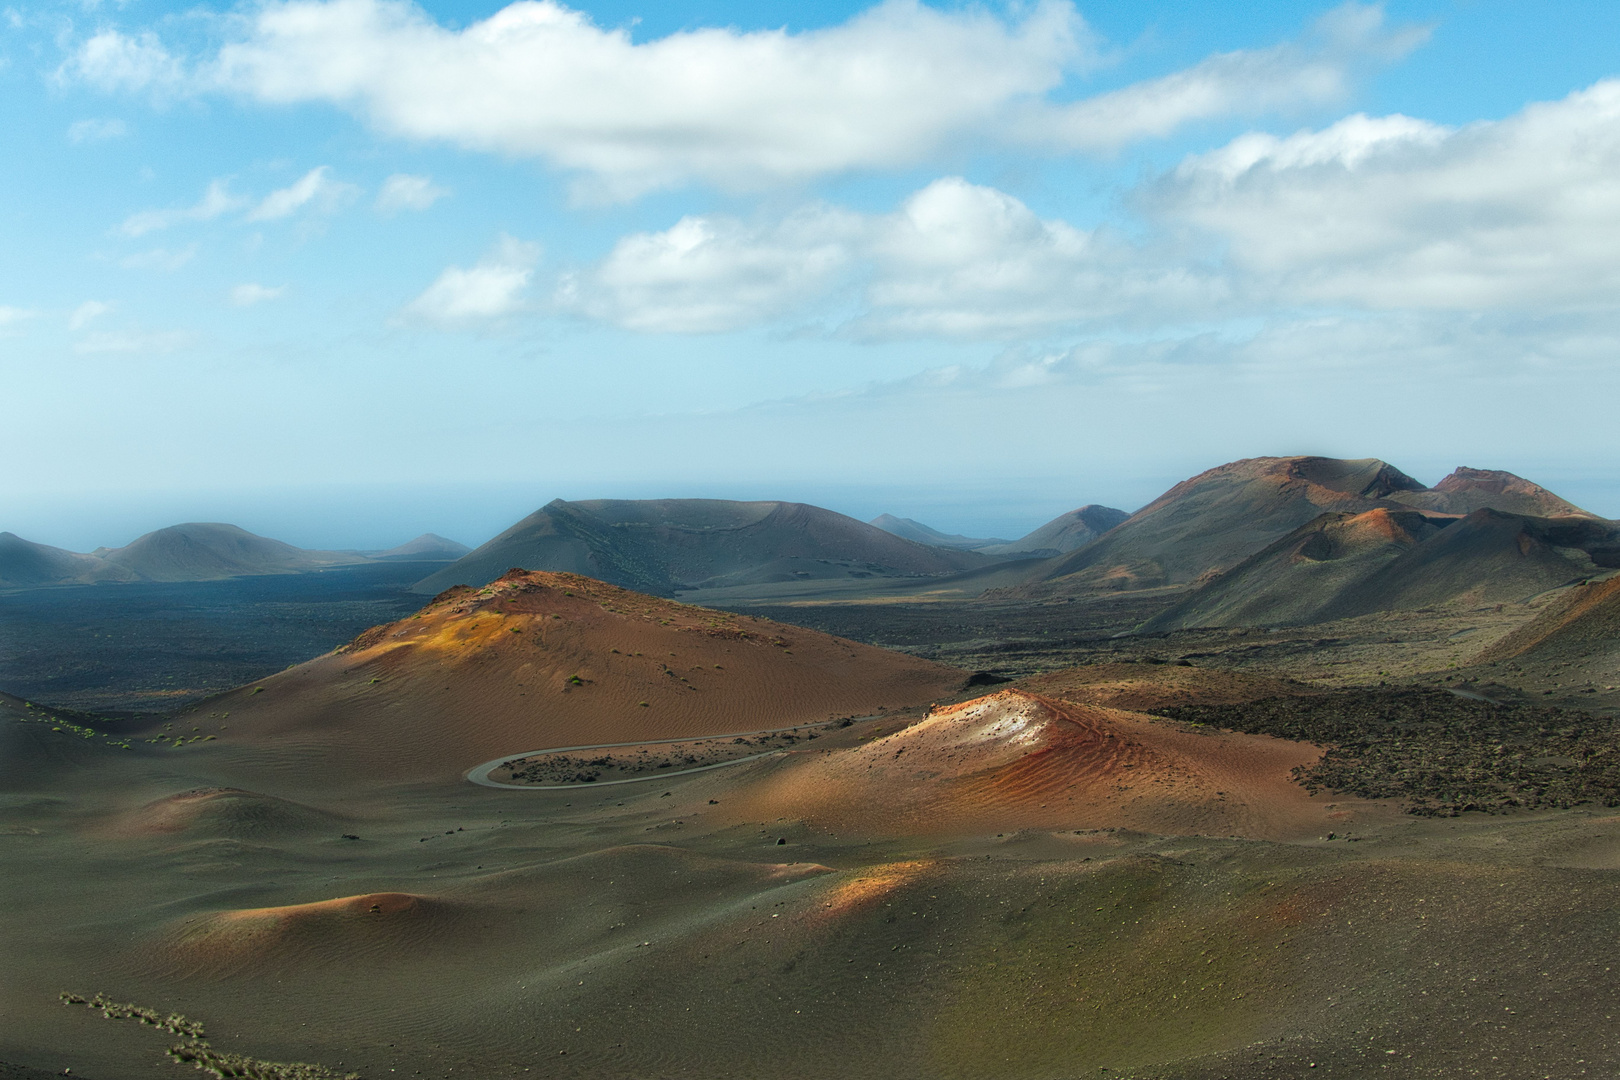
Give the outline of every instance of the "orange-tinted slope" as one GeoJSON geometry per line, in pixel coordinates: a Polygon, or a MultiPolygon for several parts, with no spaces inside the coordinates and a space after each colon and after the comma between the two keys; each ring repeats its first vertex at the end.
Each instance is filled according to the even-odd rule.
{"type": "Polygon", "coordinates": [[[268,970],[295,967],[376,971],[378,966],[432,963],[438,977],[484,985],[490,974],[488,949],[503,941],[514,944],[505,959],[541,965],[589,955],[603,948],[631,947],[648,937],[677,937],[718,918],[745,896],[833,873],[818,863],[735,860],[662,845],[631,844],[547,861],[527,861],[522,868],[467,876],[435,886],[434,892],[376,891],[281,905],[207,910],[187,915],[170,924],[149,946],[147,964],[155,970],[209,976],[249,973],[262,978],[268,970]]]}
{"type": "Polygon", "coordinates": [[[1096,541],[1045,566],[1040,580],[1025,590],[1037,594],[1105,588],[1137,588],[1191,583],[1208,572],[1227,568],[1325,512],[1357,513],[1392,504],[1388,498],[1399,491],[1424,491],[1423,485],[1379,459],[1343,460],[1316,457],[1250,458],[1211,469],[1178,484],[1096,541]]]}
{"type": "Polygon", "coordinates": [[[1592,518],[1596,516],[1535,483],[1506,471],[1478,469],[1462,466],[1425,492],[1398,492],[1391,497],[1397,501],[1424,509],[1453,514],[1464,515],[1486,508],[1512,513],[1540,517],[1577,516],[1592,518]]]}
{"type": "Polygon", "coordinates": [[[1159,833],[1291,838],[1326,831],[1337,819],[1329,797],[1312,798],[1290,778],[1293,768],[1312,764],[1322,752],[1315,746],[1258,736],[1198,730],[1120,710],[1069,704],[1016,689],[933,711],[924,720],[851,749],[793,752],[765,774],[745,781],[722,802],[739,820],[790,817],[828,828],[877,833],[939,834],[956,832],[1121,827],[1159,833]]]}
{"type": "Polygon", "coordinates": [[[1278,540],[1218,576],[1213,576],[1185,599],[1151,619],[1141,629],[1152,631],[1215,626],[1294,624],[1322,621],[1368,580],[1399,557],[1452,522],[1450,518],[1431,518],[1419,512],[1378,508],[1360,513],[1326,513],[1278,540]]]}
{"type": "Polygon", "coordinates": [[[1583,584],[1572,589],[1555,605],[1486,650],[1474,659],[1474,663],[1509,660],[1519,658],[1554,661],[1577,655],[1584,659],[1605,657],[1613,668],[1620,669],[1620,574],[1600,581],[1583,584]]]}
{"type": "MultiPolygon", "coordinates": [[[[1597,525],[1603,522],[1535,484],[1504,472],[1461,468],[1432,490],[1379,459],[1342,460],[1317,457],[1250,458],[1217,467],[1182,482],[1094,542],[1047,564],[1022,591],[1035,596],[1106,589],[1172,586],[1196,583],[1208,574],[1227,570],[1323,514],[1358,515],[1381,508],[1397,512],[1381,523],[1406,528],[1412,507],[1430,514],[1461,517],[1488,509],[1503,513],[1536,516],[1574,515],[1597,525]]],[[[1372,521],[1357,525],[1373,541],[1372,521]]]]}
{"type": "Polygon", "coordinates": [[[385,779],[452,779],[481,760],[541,748],[713,734],[781,727],[928,703],[961,687],[965,673],[917,658],[787,625],[657,599],[576,575],[515,571],[481,589],[450,589],[407,620],[371,629],[346,647],[214,700],[203,708],[229,713],[220,742],[281,752],[258,756],[285,764],[291,778],[336,772],[385,779]]]}

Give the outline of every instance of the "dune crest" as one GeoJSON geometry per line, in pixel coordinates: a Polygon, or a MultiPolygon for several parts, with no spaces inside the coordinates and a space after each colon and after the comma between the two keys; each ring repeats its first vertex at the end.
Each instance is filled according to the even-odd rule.
{"type": "Polygon", "coordinates": [[[291,905],[225,910],[188,919],[171,929],[152,952],[155,967],[179,974],[217,976],[265,971],[265,965],[292,963],[334,966],[431,946],[461,921],[454,906],[422,895],[398,892],[375,892],[291,905]]]}
{"type": "Polygon", "coordinates": [[[116,817],[107,829],[112,835],[147,836],[178,834],[222,836],[237,839],[267,837],[308,832],[321,829],[332,830],[341,819],[335,815],[294,802],[238,788],[226,787],[208,787],[192,789],[156,799],[116,817]]]}

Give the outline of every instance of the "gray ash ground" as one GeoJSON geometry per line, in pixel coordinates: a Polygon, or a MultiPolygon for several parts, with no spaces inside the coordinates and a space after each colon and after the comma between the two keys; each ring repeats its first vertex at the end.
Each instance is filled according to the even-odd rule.
{"type": "Polygon", "coordinates": [[[420,608],[425,598],[409,591],[411,584],[441,564],[388,562],[303,574],[270,575],[205,582],[112,584],[0,591],[0,689],[29,699],[90,712],[165,712],[319,656],[371,626],[402,618],[420,608]]]}
{"type": "Polygon", "coordinates": [[[991,670],[1016,677],[1083,662],[1091,657],[1108,655],[1121,648],[1117,639],[1180,597],[1176,592],[1146,591],[1032,603],[999,601],[796,605],[735,605],[730,609],[909,653],[969,670],[991,670]]]}

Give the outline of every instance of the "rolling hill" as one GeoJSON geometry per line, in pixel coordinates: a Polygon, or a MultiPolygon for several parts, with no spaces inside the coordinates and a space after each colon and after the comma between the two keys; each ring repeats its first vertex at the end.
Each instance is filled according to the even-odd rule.
{"type": "Polygon", "coordinates": [[[1602,571],[1604,564],[1620,565],[1620,529],[1590,517],[1547,519],[1482,509],[1460,520],[1380,509],[1357,515],[1325,514],[1216,577],[1142,627],[1148,631],[1201,627],[1307,624],[1383,611],[1408,610],[1458,603],[1475,605],[1523,601],[1544,591],[1602,571]]]}
{"type": "Polygon", "coordinates": [[[234,525],[215,523],[186,523],[150,532],[119,548],[99,548],[85,555],[27,541],[10,533],[0,533],[0,589],[116,582],[173,582],[208,581],[243,576],[297,573],[368,562],[367,557],[351,553],[302,549],[248,532],[234,525]]]}
{"type": "Polygon", "coordinates": [[[1329,811],[1292,780],[1291,770],[1314,763],[1322,751],[1309,744],[1241,734],[1198,732],[1122,710],[1064,702],[1011,688],[964,703],[933,709],[925,719],[847,748],[789,755],[774,766],[755,766],[756,777],[742,777],[722,801],[739,820],[786,814],[825,828],[919,834],[1005,829],[1133,828],[1169,835],[1203,834],[1279,838],[1309,835],[1327,825],[1329,811]]]}
{"type": "Polygon", "coordinates": [[[914,519],[900,517],[885,513],[871,520],[869,524],[893,535],[919,543],[961,550],[979,550],[1009,543],[1001,538],[973,538],[958,534],[946,534],[914,519]]]}
{"type": "Polygon", "coordinates": [[[144,535],[120,549],[99,549],[93,554],[108,563],[127,569],[135,580],[166,582],[217,580],[232,577],[305,572],[330,566],[351,565],[367,561],[363,556],[346,553],[302,549],[248,532],[234,525],[218,523],[188,523],[160,529],[144,535]]]}
{"type": "Polygon", "coordinates": [[[680,589],[697,589],[813,579],[930,576],[975,569],[993,561],[987,556],[923,545],[829,510],[798,503],[679,499],[673,500],[552,502],[455,563],[419,582],[416,591],[433,594],[454,585],[483,585],[511,568],[577,573],[649,593],[669,595],[680,589]]]}
{"type": "Polygon", "coordinates": [[[221,745],[247,745],[265,763],[297,759],[308,768],[412,779],[452,779],[481,760],[551,746],[606,743],[768,729],[927,703],[964,685],[967,673],[906,655],[764,620],[675,603],[572,574],[514,571],[483,588],[454,587],[409,618],[370,630],[345,647],[207,703],[230,716],[221,745]]]}
{"type": "Polygon", "coordinates": [[[402,545],[369,555],[372,559],[394,561],[438,561],[451,562],[463,557],[473,550],[468,546],[432,533],[426,533],[402,545]]]}
{"type": "Polygon", "coordinates": [[[1459,467],[1427,491],[1405,491],[1392,494],[1392,500],[1420,509],[1449,514],[1464,515],[1486,508],[1529,516],[1544,517],[1576,516],[1592,518],[1596,516],[1532,482],[1505,471],[1459,467]]]}
{"type": "Polygon", "coordinates": [[[127,568],[108,563],[97,556],[77,553],[25,540],[10,532],[0,532],[0,588],[25,588],[48,585],[87,584],[101,582],[134,580],[135,574],[127,568]]]}
{"type": "Polygon", "coordinates": [[[1085,546],[1128,519],[1132,515],[1110,507],[1089,504],[1059,516],[1018,540],[977,548],[985,554],[1054,556],[1066,553],[1085,546]]]}

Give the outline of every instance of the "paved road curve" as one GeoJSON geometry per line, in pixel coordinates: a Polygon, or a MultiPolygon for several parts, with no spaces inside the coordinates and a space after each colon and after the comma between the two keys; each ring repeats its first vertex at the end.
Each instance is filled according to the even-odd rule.
{"type": "Polygon", "coordinates": [[[545,754],[629,747],[698,742],[707,739],[727,739],[775,734],[786,731],[813,730],[828,726],[822,723],[753,731],[657,740],[643,740],[617,743],[556,747],[505,755],[474,767],[465,774],[465,778],[475,784],[498,789],[552,791],[607,787],[685,775],[734,765],[784,752],[786,748],[778,748],[726,761],[679,770],[663,770],[645,777],[587,783],[581,782],[557,785],[515,784],[495,781],[487,774],[508,762],[523,758],[545,754]]]}

